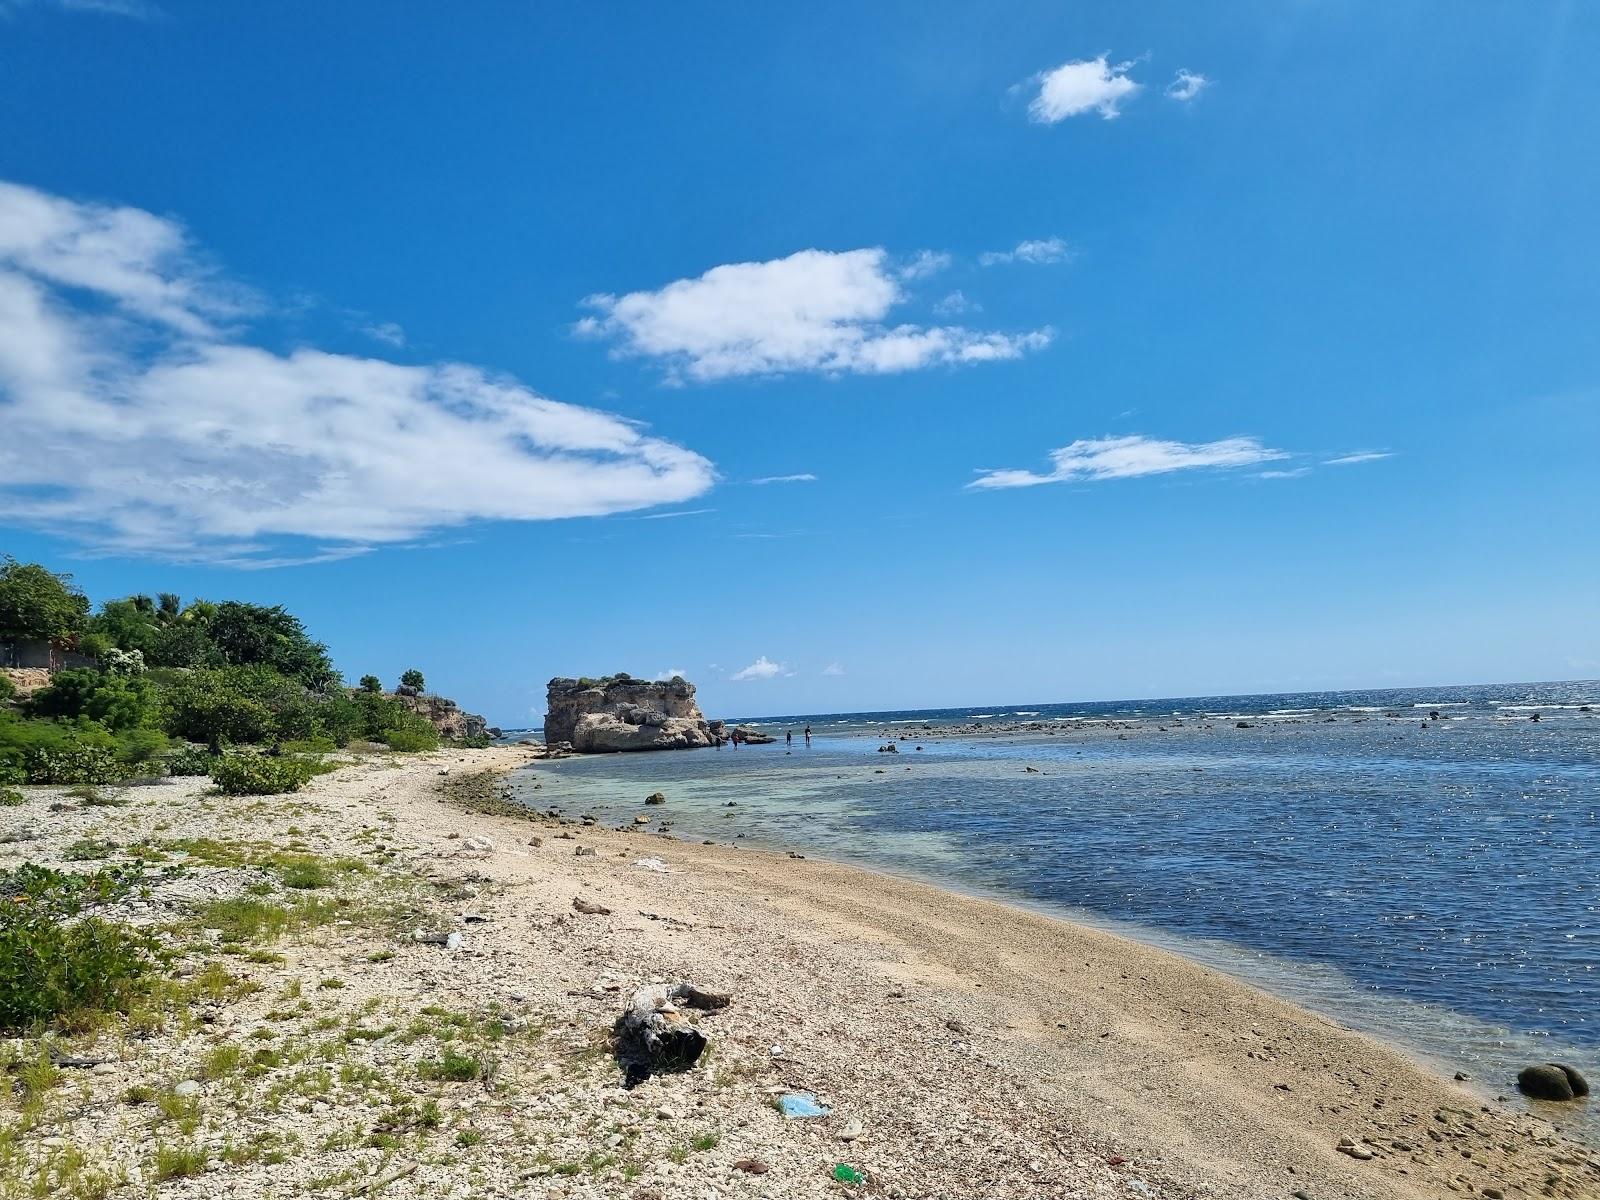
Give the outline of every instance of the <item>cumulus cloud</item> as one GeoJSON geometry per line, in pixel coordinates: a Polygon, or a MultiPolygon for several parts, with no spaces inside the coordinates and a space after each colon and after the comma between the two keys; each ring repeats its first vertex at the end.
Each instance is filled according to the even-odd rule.
{"type": "Polygon", "coordinates": [[[1079,440],[1050,453],[1052,469],[1044,474],[1015,469],[985,470],[967,487],[979,489],[998,489],[1036,486],[1044,484],[1130,478],[1184,470],[1238,468],[1288,458],[1287,452],[1267,448],[1255,437],[1234,437],[1206,443],[1187,443],[1135,435],[1119,437],[1079,440]]]}
{"type": "Polygon", "coordinates": [[[782,663],[773,662],[763,655],[754,662],[728,677],[733,681],[747,681],[771,679],[789,673],[782,663]]]}
{"type": "Polygon", "coordinates": [[[591,296],[584,302],[598,313],[579,321],[575,329],[581,335],[614,339],[620,352],[663,361],[672,380],[710,381],[746,376],[806,372],[880,374],[1016,358],[1047,345],[1053,335],[1049,328],[1017,334],[973,331],[962,327],[886,323],[891,310],[908,298],[900,285],[905,277],[881,247],[841,252],[805,250],[777,260],[720,265],[695,278],[678,280],[658,290],[591,296]]]}
{"type": "Polygon", "coordinates": [[[1385,451],[1362,450],[1325,460],[1322,465],[1329,466],[1336,466],[1353,465],[1386,459],[1393,456],[1393,452],[1385,451]]]}
{"type": "Polygon", "coordinates": [[[281,353],[253,343],[242,326],[269,314],[260,300],[204,264],[177,223],[138,209],[80,202],[0,181],[0,491],[0,522],[72,536],[97,550],[257,567],[346,556],[479,519],[525,520],[600,515],[690,499],[711,487],[715,474],[709,461],[613,415],[546,399],[516,381],[467,364],[406,365],[303,347],[281,353]]]}
{"type": "Polygon", "coordinates": [[[1069,247],[1063,239],[1054,236],[1046,239],[1024,240],[1011,250],[985,252],[979,255],[980,265],[987,266],[1019,262],[1030,264],[1051,264],[1065,261],[1070,255],[1069,247]]]}
{"type": "Polygon", "coordinates": [[[1068,62],[1034,77],[1031,82],[1039,84],[1039,92],[1029,104],[1029,117],[1036,123],[1054,124],[1073,116],[1096,111],[1107,121],[1120,115],[1121,106],[1141,90],[1141,86],[1127,75],[1133,62],[1110,63],[1105,53],[1094,59],[1068,62]]]}
{"type": "Polygon", "coordinates": [[[757,478],[750,481],[753,485],[764,485],[815,482],[818,477],[811,473],[797,473],[795,474],[771,476],[757,478]]]}
{"type": "Polygon", "coordinates": [[[1171,83],[1166,88],[1163,94],[1174,100],[1187,103],[1193,100],[1213,82],[1204,75],[1185,69],[1179,69],[1171,83]]]}

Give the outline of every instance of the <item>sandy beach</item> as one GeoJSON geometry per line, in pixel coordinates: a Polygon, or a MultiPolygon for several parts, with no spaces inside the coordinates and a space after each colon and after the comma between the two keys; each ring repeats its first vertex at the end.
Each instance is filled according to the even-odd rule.
{"type": "MultiPolygon", "coordinates": [[[[115,808],[61,801],[59,789],[31,788],[24,806],[0,811],[0,866],[78,858],[86,841],[115,863],[137,844],[151,861],[148,894],[128,904],[131,918],[166,928],[189,976],[220,959],[230,980],[162,1022],[86,1033],[57,1048],[98,1065],[64,1070],[31,1106],[11,1105],[0,1147],[0,1196],[18,1196],[45,1171],[63,1195],[507,1197],[812,1197],[847,1192],[898,1197],[1390,1197],[1600,1196],[1600,1155],[1484,1091],[1440,1077],[1394,1050],[1169,953],[1010,906],[826,862],[506,811],[495,774],[537,762],[527,747],[370,758],[315,780],[299,794],[240,801],[210,794],[203,778],[124,789],[115,808]],[[728,1009],[698,1018],[712,1046],[698,1067],[626,1090],[607,1043],[611,1024],[637,985],[682,979],[734,997],[728,1009]],[[206,906],[248,895],[300,915],[274,931],[233,938],[205,922],[206,906]],[[298,891],[262,862],[283,848],[331,864],[332,883],[298,891]],[[801,1121],[781,1116],[775,1098],[810,1092],[832,1115],[801,1121]],[[415,932],[462,935],[456,948],[416,940],[415,932]],[[841,1162],[865,1175],[859,1185],[834,1180],[841,1162]],[[178,1172],[161,1149],[193,1151],[178,1172]],[[99,1193],[77,1183],[97,1172],[108,1182],[99,1193]]],[[[36,1043],[11,1043],[12,1066],[40,1053],[36,1043]]]]}

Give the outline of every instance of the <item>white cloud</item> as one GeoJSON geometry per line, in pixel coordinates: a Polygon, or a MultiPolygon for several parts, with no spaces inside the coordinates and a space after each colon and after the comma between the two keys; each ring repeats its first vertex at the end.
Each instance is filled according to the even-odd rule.
{"type": "Polygon", "coordinates": [[[1094,59],[1068,62],[1054,69],[1040,73],[1033,81],[1039,84],[1039,92],[1029,105],[1029,116],[1034,122],[1053,124],[1072,116],[1096,110],[1107,121],[1120,115],[1121,105],[1141,91],[1141,85],[1126,75],[1134,63],[1109,64],[1107,55],[1103,54],[1094,59]]]}
{"type": "Polygon", "coordinates": [[[1212,81],[1202,74],[1185,69],[1179,69],[1173,80],[1166,88],[1164,93],[1167,97],[1180,102],[1189,102],[1195,99],[1200,93],[1211,85],[1212,81]]]}
{"type": "Polygon", "coordinates": [[[754,485],[763,485],[814,482],[819,478],[813,473],[797,473],[795,474],[772,476],[757,478],[750,481],[754,485]]]}
{"type": "Polygon", "coordinates": [[[647,514],[635,519],[644,520],[657,520],[672,519],[713,513],[717,510],[713,508],[701,508],[688,510],[676,510],[658,513],[647,514]]]}
{"type": "MultiPolygon", "coordinates": [[[[142,20],[156,20],[166,15],[158,6],[145,0],[38,0],[43,7],[52,7],[67,11],[75,11],[125,17],[142,20]]],[[[10,17],[30,5],[35,0],[0,0],[0,18],[10,17]]]]}
{"type": "Polygon", "coordinates": [[[1266,470],[1259,472],[1257,477],[1263,479],[1288,479],[1302,477],[1310,472],[1310,467],[1299,467],[1298,468],[1266,470]]]}
{"type": "Polygon", "coordinates": [[[1236,437],[1205,443],[1184,443],[1136,435],[1076,441],[1051,453],[1052,470],[1042,474],[1017,469],[985,470],[967,487],[981,489],[1017,488],[1044,484],[1138,477],[1191,469],[1216,469],[1248,466],[1287,458],[1287,453],[1265,447],[1254,437],[1236,437]]]}
{"type": "Polygon", "coordinates": [[[1063,239],[1054,236],[1046,239],[1021,241],[1013,250],[985,252],[979,255],[980,265],[987,266],[1017,262],[1032,264],[1052,264],[1067,260],[1070,256],[1070,249],[1063,239]]]}
{"type": "Polygon", "coordinates": [[[783,675],[790,674],[784,664],[771,661],[763,655],[750,665],[734,673],[729,677],[731,681],[746,681],[771,679],[783,675]]]}
{"type": "Polygon", "coordinates": [[[803,250],[782,259],[721,265],[694,279],[680,279],[658,290],[590,297],[584,302],[601,314],[579,320],[574,331],[583,336],[615,338],[620,352],[663,360],[674,380],[710,381],[745,376],[808,372],[877,374],[1015,358],[1048,344],[1053,334],[1047,329],[1017,334],[972,331],[958,326],[888,325],[884,318],[906,299],[900,279],[882,248],[841,251],[803,250]]]}
{"type": "Polygon", "coordinates": [[[677,677],[686,677],[686,671],[682,668],[670,668],[666,670],[658,673],[654,677],[654,681],[665,681],[677,677]]]}
{"type": "Polygon", "coordinates": [[[1393,452],[1364,450],[1354,452],[1323,461],[1324,466],[1338,466],[1358,464],[1386,459],[1393,456],[1393,452]]]}
{"type": "Polygon", "coordinates": [[[954,290],[933,305],[934,314],[941,316],[952,316],[970,312],[981,312],[981,305],[967,298],[962,290],[954,290]]]}
{"type": "Polygon", "coordinates": [[[236,326],[265,306],[202,264],[178,224],[137,209],[81,203],[0,181],[0,506],[0,521],[71,536],[98,550],[252,566],[343,557],[479,519],[527,520],[604,514],[690,499],[710,488],[715,476],[710,462],[615,415],[548,400],[511,379],[458,362],[411,366],[302,347],[282,354],[250,343],[236,326]]]}
{"type": "Polygon", "coordinates": [[[842,676],[846,673],[843,665],[837,662],[829,663],[820,673],[825,676],[842,676]]]}
{"type": "Polygon", "coordinates": [[[398,324],[393,322],[378,322],[365,325],[361,328],[364,334],[373,339],[397,348],[405,347],[406,337],[404,329],[398,324]]]}
{"type": "Polygon", "coordinates": [[[948,253],[922,250],[912,257],[907,263],[900,267],[898,273],[901,279],[916,280],[931,276],[949,267],[952,258],[948,253]]]}

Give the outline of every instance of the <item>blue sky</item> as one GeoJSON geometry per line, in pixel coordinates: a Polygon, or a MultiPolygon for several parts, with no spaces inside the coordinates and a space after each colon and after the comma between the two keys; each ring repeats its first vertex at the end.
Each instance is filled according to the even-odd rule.
{"type": "Polygon", "coordinates": [[[282,602],[301,614],[350,675],[422,666],[433,685],[507,725],[525,723],[551,674],[684,671],[715,715],[1576,677],[1600,675],[1595,461],[1600,445],[1599,13],[1586,3],[1061,3],[610,6],[175,3],[171,0],[0,0],[0,550],[70,569],[96,598],[140,590],[282,602]]]}

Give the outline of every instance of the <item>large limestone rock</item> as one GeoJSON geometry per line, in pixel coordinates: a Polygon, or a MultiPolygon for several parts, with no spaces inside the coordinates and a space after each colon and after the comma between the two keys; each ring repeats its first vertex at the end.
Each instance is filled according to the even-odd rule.
{"type": "Polygon", "coordinates": [[[478,738],[490,733],[485,717],[462,711],[454,700],[438,696],[421,694],[403,687],[392,694],[396,700],[434,725],[442,739],[462,741],[478,738]]]}
{"type": "Polygon", "coordinates": [[[718,737],[695,703],[695,686],[680,677],[652,683],[621,674],[596,680],[555,678],[548,684],[548,707],[544,730],[546,745],[569,743],[576,751],[588,753],[702,747],[714,744],[718,737]]]}

